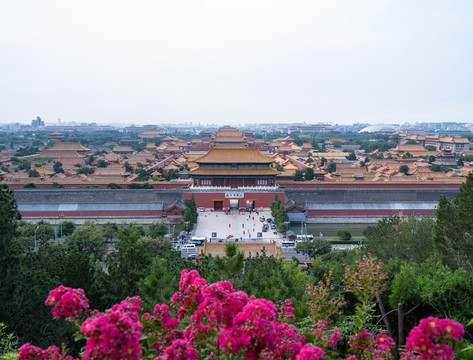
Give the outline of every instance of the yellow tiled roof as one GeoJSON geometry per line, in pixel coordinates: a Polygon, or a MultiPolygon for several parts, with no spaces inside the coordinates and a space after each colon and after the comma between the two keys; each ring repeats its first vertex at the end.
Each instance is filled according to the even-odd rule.
{"type": "Polygon", "coordinates": [[[239,149],[231,148],[212,148],[207,154],[196,160],[197,163],[222,163],[226,164],[239,163],[272,163],[273,161],[270,157],[262,154],[260,152],[257,148],[243,148],[239,149]]]}
{"type": "Polygon", "coordinates": [[[223,176],[233,175],[237,176],[252,175],[276,175],[280,173],[278,171],[270,167],[242,167],[234,169],[230,168],[214,167],[200,167],[190,171],[190,175],[213,175],[218,176],[225,175],[223,176]]]}

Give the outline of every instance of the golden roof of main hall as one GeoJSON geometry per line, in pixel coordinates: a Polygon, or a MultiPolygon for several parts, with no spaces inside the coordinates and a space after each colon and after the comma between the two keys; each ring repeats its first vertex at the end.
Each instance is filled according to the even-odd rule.
{"type": "Polygon", "coordinates": [[[277,175],[280,173],[278,171],[270,167],[241,167],[237,168],[221,167],[200,167],[195,169],[194,169],[189,172],[190,175],[196,175],[219,176],[248,176],[255,175],[253,176],[266,175],[277,175]]]}
{"type": "Polygon", "coordinates": [[[203,163],[207,164],[210,163],[224,163],[228,164],[239,163],[259,163],[263,164],[272,163],[273,159],[268,156],[264,155],[256,148],[211,148],[207,154],[195,160],[198,164],[203,163]]]}

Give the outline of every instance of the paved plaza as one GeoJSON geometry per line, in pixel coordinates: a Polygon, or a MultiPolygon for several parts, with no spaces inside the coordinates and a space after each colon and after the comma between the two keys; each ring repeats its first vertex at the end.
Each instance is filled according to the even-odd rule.
{"type": "Polygon", "coordinates": [[[269,242],[274,239],[280,245],[284,236],[275,229],[268,228],[267,232],[262,232],[263,224],[260,219],[263,215],[266,219],[271,217],[271,212],[269,209],[250,213],[248,212],[240,212],[236,211],[227,215],[225,212],[214,212],[208,211],[199,213],[198,221],[194,230],[191,236],[205,236],[208,240],[215,241],[237,241],[260,241],[269,242]]]}

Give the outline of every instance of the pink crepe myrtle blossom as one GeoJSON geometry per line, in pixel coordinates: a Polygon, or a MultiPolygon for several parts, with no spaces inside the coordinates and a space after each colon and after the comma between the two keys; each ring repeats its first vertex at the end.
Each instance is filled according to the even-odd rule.
{"type": "Polygon", "coordinates": [[[86,298],[82,289],[74,289],[67,287],[61,286],[51,291],[48,297],[44,303],[49,306],[53,306],[52,313],[56,319],[58,319],[64,316],[68,320],[72,320],[76,315],[85,311],[89,309],[88,299],[86,298]]]}
{"type": "Polygon", "coordinates": [[[101,314],[94,318],[88,318],[82,325],[81,332],[89,337],[86,342],[85,351],[82,359],[86,360],[106,358],[112,360],[126,359],[131,360],[135,360],[139,359],[142,352],[140,344],[141,331],[144,327],[138,320],[138,310],[141,304],[138,296],[124,301],[101,314]]]}
{"type": "Polygon", "coordinates": [[[453,320],[447,319],[439,319],[431,316],[421,320],[418,326],[414,327],[409,334],[406,340],[406,350],[419,354],[419,359],[437,359],[448,360],[453,359],[453,349],[450,344],[455,340],[461,342],[464,332],[462,325],[453,320]]]}

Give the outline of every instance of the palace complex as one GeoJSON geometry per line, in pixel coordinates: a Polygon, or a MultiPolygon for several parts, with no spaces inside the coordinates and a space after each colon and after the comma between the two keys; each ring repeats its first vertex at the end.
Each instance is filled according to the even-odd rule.
{"type": "MultiPolygon", "coordinates": [[[[78,199],[64,198],[65,190],[46,191],[33,190],[19,200],[21,211],[28,216],[81,216],[85,218],[94,216],[131,218],[135,217],[180,216],[184,208],[183,200],[194,195],[197,206],[218,210],[269,207],[275,196],[288,205],[288,213],[303,214],[314,221],[330,216],[357,216],[378,216],[396,213],[429,215],[433,213],[436,201],[443,195],[450,195],[458,189],[473,168],[468,138],[395,134],[391,136],[398,144],[383,152],[375,150],[368,154],[361,147],[338,137],[316,144],[310,134],[298,134],[296,139],[290,136],[267,140],[259,138],[250,131],[241,132],[236,128],[224,127],[215,132],[204,131],[197,137],[185,140],[154,130],[145,130],[135,138],[127,137],[100,147],[84,146],[70,136],[37,154],[14,159],[16,152],[0,151],[1,175],[9,186],[21,193],[23,187],[49,188],[53,187],[78,188],[138,189],[143,188],[156,190],[138,200],[123,196],[128,191],[108,190],[105,197],[79,195],[78,199]],[[150,208],[142,207],[139,202],[149,203],[150,208]],[[18,166],[19,162],[28,162],[29,166],[18,166]],[[138,143],[142,151],[135,150],[138,143]],[[94,207],[94,202],[103,204],[94,207]]],[[[60,139],[62,134],[54,133],[51,138],[60,139]]]]}

